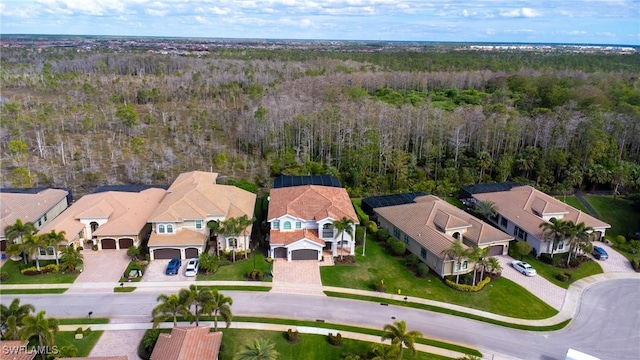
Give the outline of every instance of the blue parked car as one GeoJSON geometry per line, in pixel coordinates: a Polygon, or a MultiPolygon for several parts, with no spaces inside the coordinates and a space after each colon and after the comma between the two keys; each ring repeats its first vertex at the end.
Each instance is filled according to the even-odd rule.
{"type": "Polygon", "coordinates": [[[169,262],[166,269],[166,275],[177,275],[179,270],[181,266],[181,259],[177,258],[172,258],[169,262]]]}
{"type": "Polygon", "coordinates": [[[594,246],[593,249],[592,254],[596,259],[600,260],[604,260],[608,259],[608,255],[606,251],[601,247],[597,246],[594,246]]]}

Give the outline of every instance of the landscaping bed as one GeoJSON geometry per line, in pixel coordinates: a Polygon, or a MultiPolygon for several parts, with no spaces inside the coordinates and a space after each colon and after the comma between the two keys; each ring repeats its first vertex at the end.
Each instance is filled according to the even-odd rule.
{"type": "MultiPolygon", "coordinates": [[[[80,273],[72,273],[52,272],[34,275],[23,275],[20,270],[35,267],[35,261],[31,261],[25,265],[23,261],[15,261],[9,260],[0,268],[0,272],[6,272],[8,276],[7,280],[2,280],[2,284],[42,284],[69,283],[73,283],[79,274],[80,273]]],[[[55,260],[40,260],[40,265],[41,269],[46,267],[48,265],[55,265],[55,260]]]]}

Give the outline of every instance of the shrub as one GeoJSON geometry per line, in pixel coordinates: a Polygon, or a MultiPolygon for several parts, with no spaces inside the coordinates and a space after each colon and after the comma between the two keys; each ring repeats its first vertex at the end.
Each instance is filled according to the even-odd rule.
{"type": "Polygon", "coordinates": [[[491,277],[487,277],[484,279],[475,285],[477,286],[462,284],[456,284],[455,282],[448,279],[445,279],[445,283],[452,288],[453,288],[460,291],[467,292],[476,292],[481,290],[491,281],[491,277]]]}
{"type": "Polygon", "coordinates": [[[97,251],[98,249],[98,245],[95,245],[95,244],[91,246],[91,248],[93,251],[97,251]]]}
{"type": "Polygon", "coordinates": [[[372,221],[370,221],[367,226],[368,231],[372,234],[377,234],[378,228],[376,223],[372,221]]]}
{"type": "Polygon", "coordinates": [[[55,273],[59,272],[59,266],[55,264],[50,264],[43,267],[42,267],[40,272],[41,274],[50,273],[55,273]]]}
{"type": "Polygon", "coordinates": [[[569,281],[570,279],[567,275],[567,273],[559,273],[555,275],[555,278],[560,281],[565,282],[569,281]]]}
{"type": "Polygon", "coordinates": [[[552,259],[550,254],[546,253],[541,253],[539,257],[539,260],[547,264],[553,265],[553,259],[552,259]]]}
{"type": "Polygon", "coordinates": [[[391,250],[393,254],[398,256],[403,255],[406,251],[406,247],[404,243],[400,241],[394,241],[391,245],[391,250]]]}
{"type": "Polygon", "coordinates": [[[262,281],[264,277],[264,273],[260,270],[258,269],[255,269],[248,271],[245,275],[246,278],[254,280],[262,281]]]}
{"type": "Polygon", "coordinates": [[[364,227],[362,226],[356,226],[355,237],[356,235],[356,244],[359,245],[363,243],[364,237],[364,232],[365,234],[364,227]]]}
{"type": "Polygon", "coordinates": [[[408,268],[412,268],[418,265],[419,263],[419,259],[415,254],[411,254],[406,257],[404,262],[405,264],[408,268]]]}
{"type": "Polygon", "coordinates": [[[0,281],[4,281],[2,282],[9,280],[10,276],[11,275],[7,272],[3,271],[1,272],[0,273],[0,281]]]}
{"type": "Polygon", "coordinates": [[[342,337],[340,333],[338,333],[335,335],[334,335],[331,333],[329,333],[328,336],[328,343],[334,346],[342,346],[342,337]]]}
{"type": "Polygon", "coordinates": [[[76,336],[78,334],[83,334],[83,331],[82,327],[78,327],[75,331],[76,336]]]}
{"type": "Polygon", "coordinates": [[[416,271],[416,275],[420,277],[425,277],[428,275],[429,271],[429,269],[427,265],[423,263],[419,263],[417,266],[416,271]]]}
{"type": "Polygon", "coordinates": [[[152,329],[146,331],[139,345],[137,353],[140,358],[143,359],[148,360],[153,349],[154,348],[160,333],[160,329],[152,329]]]}
{"type": "Polygon", "coordinates": [[[90,335],[92,331],[90,327],[88,327],[83,331],[83,335],[86,337],[90,335]]]}
{"type": "Polygon", "coordinates": [[[378,280],[374,285],[376,291],[381,292],[386,292],[386,287],[383,280],[378,280]]]}
{"type": "Polygon", "coordinates": [[[286,336],[288,342],[293,344],[297,344],[300,340],[299,336],[299,332],[296,330],[288,329],[286,336]]]}
{"type": "Polygon", "coordinates": [[[630,260],[632,267],[636,272],[640,271],[640,257],[637,257],[630,260]]]}
{"type": "Polygon", "coordinates": [[[36,267],[29,267],[21,270],[21,274],[29,276],[36,275],[40,274],[36,267]]]}
{"type": "Polygon", "coordinates": [[[379,228],[376,233],[376,237],[378,241],[382,242],[386,241],[389,237],[389,231],[383,228],[379,228]]]}

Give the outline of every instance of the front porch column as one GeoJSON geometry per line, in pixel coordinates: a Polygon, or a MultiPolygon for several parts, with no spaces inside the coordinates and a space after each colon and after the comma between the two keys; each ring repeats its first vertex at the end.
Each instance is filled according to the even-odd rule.
{"type": "Polygon", "coordinates": [[[180,255],[181,253],[180,258],[182,259],[186,259],[185,249],[183,248],[180,249],[180,255]]]}
{"type": "Polygon", "coordinates": [[[338,246],[336,242],[332,242],[332,257],[336,258],[335,257],[339,254],[337,254],[338,248],[338,246]]]}
{"type": "Polygon", "coordinates": [[[291,251],[287,249],[287,260],[289,263],[292,259],[291,258],[291,251]]]}
{"type": "Polygon", "coordinates": [[[351,240],[350,243],[350,254],[351,256],[355,255],[355,240],[351,240]]]}

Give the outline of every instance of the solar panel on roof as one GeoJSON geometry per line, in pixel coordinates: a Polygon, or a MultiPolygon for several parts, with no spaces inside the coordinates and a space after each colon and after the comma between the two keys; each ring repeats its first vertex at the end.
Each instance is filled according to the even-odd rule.
{"type": "Polygon", "coordinates": [[[326,175],[313,175],[309,176],[280,176],[274,180],[274,188],[290,187],[294,186],[311,185],[315,185],[337,187],[342,187],[340,181],[336,178],[332,176],[326,175]]]}
{"type": "Polygon", "coordinates": [[[362,204],[361,206],[364,212],[368,214],[373,214],[375,208],[390,206],[406,204],[413,203],[416,197],[427,195],[426,193],[422,192],[411,192],[413,193],[408,193],[385,195],[378,196],[368,197],[362,200],[362,204]]]}
{"type": "Polygon", "coordinates": [[[96,187],[92,193],[99,193],[112,191],[125,192],[140,192],[150,188],[158,188],[166,190],[169,187],[162,185],[103,185],[96,187]]]}

